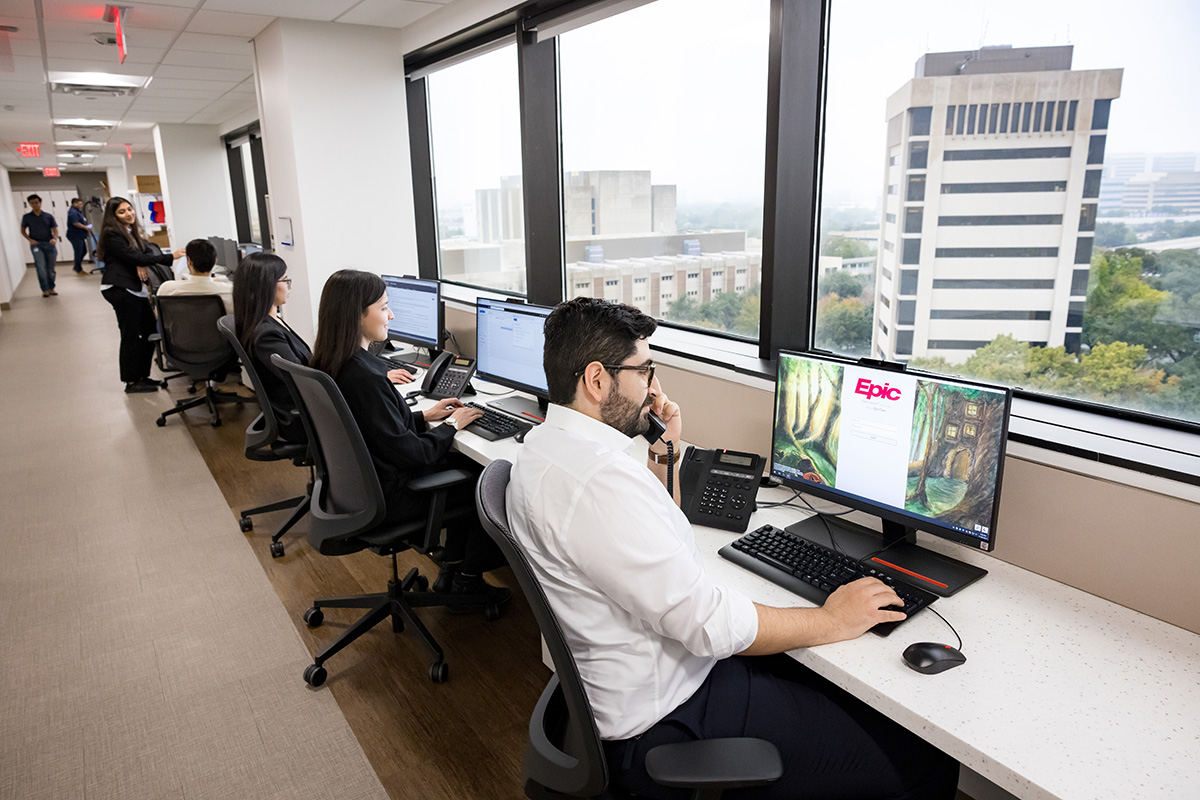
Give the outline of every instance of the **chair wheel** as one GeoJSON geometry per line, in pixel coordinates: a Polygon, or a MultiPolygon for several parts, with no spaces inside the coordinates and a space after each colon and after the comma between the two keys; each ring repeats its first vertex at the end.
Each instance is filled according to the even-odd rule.
{"type": "Polygon", "coordinates": [[[489,604],[483,608],[483,615],[486,621],[494,621],[500,618],[501,614],[500,607],[494,604],[489,604]]]}
{"type": "Polygon", "coordinates": [[[156,425],[159,427],[164,427],[166,423],[166,419],[164,417],[160,417],[156,419],[156,425]]]}
{"type": "Polygon", "coordinates": [[[305,682],[314,687],[319,687],[324,683],[327,677],[327,671],[322,667],[316,664],[312,664],[306,668],[303,675],[305,682]]]}
{"type": "Polygon", "coordinates": [[[323,611],[319,608],[315,607],[311,607],[304,613],[303,618],[304,622],[311,628],[318,627],[323,623],[323,611]]]}
{"type": "Polygon", "coordinates": [[[414,583],[416,591],[425,592],[429,590],[429,581],[427,577],[423,575],[418,575],[414,583]]]}
{"type": "Polygon", "coordinates": [[[283,556],[285,552],[284,545],[280,542],[271,542],[270,549],[269,547],[272,558],[279,558],[283,556]]]}
{"type": "Polygon", "coordinates": [[[431,665],[429,671],[429,676],[432,682],[439,683],[445,682],[448,678],[448,665],[442,661],[438,661],[431,665]]]}
{"type": "Polygon", "coordinates": [[[187,390],[189,394],[194,394],[197,392],[197,388],[194,384],[190,386],[189,386],[188,390],[187,390]]]}
{"type": "Polygon", "coordinates": [[[253,531],[253,523],[251,518],[247,517],[243,517],[239,519],[239,526],[242,532],[247,533],[253,531]]]}

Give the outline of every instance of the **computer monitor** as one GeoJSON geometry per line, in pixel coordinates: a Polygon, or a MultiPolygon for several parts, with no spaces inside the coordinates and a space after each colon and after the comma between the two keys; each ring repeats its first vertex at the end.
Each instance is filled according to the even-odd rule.
{"type": "Polygon", "coordinates": [[[864,564],[946,597],[986,574],[984,570],[916,545],[916,529],[977,549],[991,551],[994,546],[1011,395],[1009,390],[958,379],[938,378],[904,370],[904,366],[865,360],[858,363],[784,351],[779,354],[770,471],[790,487],[881,518],[882,533],[833,517],[812,517],[788,528],[801,536],[859,559],[869,556],[864,564]]]}
{"type": "Polygon", "coordinates": [[[429,349],[432,357],[441,347],[443,332],[443,309],[438,281],[396,276],[383,275],[389,307],[395,316],[388,326],[388,339],[429,349]]]}
{"type": "Polygon", "coordinates": [[[544,420],[548,402],[548,388],[543,365],[544,325],[551,308],[523,303],[503,301],[480,297],[477,301],[477,377],[530,394],[537,398],[536,402],[525,398],[509,397],[491,401],[489,405],[538,424],[544,420]]]}

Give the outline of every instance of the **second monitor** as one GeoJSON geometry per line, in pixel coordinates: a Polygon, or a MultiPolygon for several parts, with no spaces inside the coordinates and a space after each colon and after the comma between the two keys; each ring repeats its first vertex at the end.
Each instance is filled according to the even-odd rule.
{"type": "MultiPolygon", "coordinates": [[[[389,306],[395,317],[388,325],[388,340],[400,341],[413,346],[427,348],[430,352],[430,360],[441,347],[443,327],[442,308],[438,281],[383,275],[389,306]]],[[[419,355],[412,363],[423,368],[429,365],[419,355]]]]}
{"type": "Polygon", "coordinates": [[[548,388],[543,365],[544,323],[551,309],[547,307],[482,298],[477,298],[477,376],[482,379],[533,395],[536,401],[520,397],[506,397],[489,402],[490,406],[535,423],[544,421],[548,400],[548,388]]]}

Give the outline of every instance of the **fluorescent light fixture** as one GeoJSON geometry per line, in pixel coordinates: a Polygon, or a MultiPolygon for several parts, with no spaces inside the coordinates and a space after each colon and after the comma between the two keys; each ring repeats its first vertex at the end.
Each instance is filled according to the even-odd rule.
{"type": "Polygon", "coordinates": [[[48,76],[50,83],[71,84],[84,84],[94,86],[121,87],[144,87],[151,81],[148,76],[125,75],[97,72],[71,72],[49,71],[48,76]]]}
{"type": "Polygon", "coordinates": [[[59,126],[89,127],[102,128],[110,128],[117,125],[116,121],[99,120],[82,118],[80,119],[58,119],[54,120],[54,125],[59,126]]]}
{"type": "Polygon", "coordinates": [[[60,147],[94,147],[98,148],[103,146],[103,144],[99,142],[94,142],[83,140],[78,141],[56,141],[55,144],[60,147]]]}

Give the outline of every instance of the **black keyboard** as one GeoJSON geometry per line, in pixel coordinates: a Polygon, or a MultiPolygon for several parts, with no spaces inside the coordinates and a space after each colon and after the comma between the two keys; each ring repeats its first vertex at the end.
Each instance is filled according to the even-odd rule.
{"type": "Polygon", "coordinates": [[[469,408],[481,409],[485,415],[468,425],[463,429],[488,440],[497,440],[513,436],[521,432],[530,430],[533,426],[506,415],[498,412],[488,407],[472,402],[463,404],[469,408]]]}
{"type": "MultiPolygon", "coordinates": [[[[861,564],[858,560],[771,525],[764,525],[720,549],[719,555],[820,606],[832,592],[842,585],[863,577],[875,577],[891,587],[905,604],[902,609],[892,606],[891,610],[903,610],[908,618],[937,599],[936,595],[861,564]]],[[[871,628],[871,632],[887,637],[903,621],[882,623],[871,628]]]]}

